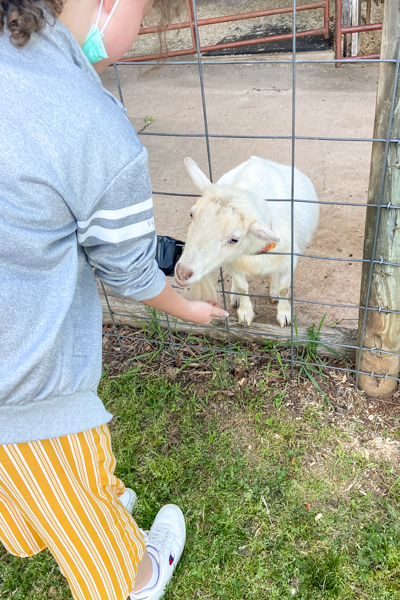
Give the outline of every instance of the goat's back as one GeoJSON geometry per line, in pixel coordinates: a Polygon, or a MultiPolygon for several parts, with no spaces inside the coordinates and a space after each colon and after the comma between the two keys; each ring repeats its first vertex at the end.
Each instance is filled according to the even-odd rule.
{"type": "MultiPolygon", "coordinates": [[[[217,184],[227,184],[250,192],[257,203],[257,209],[260,215],[268,226],[272,225],[273,230],[281,239],[284,246],[290,250],[291,212],[291,193],[292,167],[257,157],[251,157],[250,159],[227,173],[219,180],[217,184]],[[275,202],[271,200],[288,200],[285,202],[275,202]]],[[[309,200],[313,202],[295,202],[294,207],[294,230],[295,244],[301,253],[310,242],[317,225],[319,213],[318,199],[313,184],[307,176],[295,168],[294,173],[294,200],[309,200]]]]}

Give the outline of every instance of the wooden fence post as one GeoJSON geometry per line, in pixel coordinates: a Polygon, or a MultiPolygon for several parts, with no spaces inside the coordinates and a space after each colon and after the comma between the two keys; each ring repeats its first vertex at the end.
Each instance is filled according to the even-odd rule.
{"type": "MultiPolygon", "coordinates": [[[[342,17],[341,19],[342,27],[348,27],[352,25],[352,6],[353,0],[342,0],[342,17]]],[[[343,37],[343,49],[342,56],[351,56],[352,34],[345,34],[343,37]]]]}
{"type": "MultiPolygon", "coordinates": [[[[369,310],[364,318],[365,310],[360,310],[358,344],[375,351],[362,350],[360,358],[360,370],[377,374],[398,377],[400,366],[399,356],[384,353],[380,351],[400,354],[400,315],[369,310]],[[361,333],[365,321],[365,334],[361,333]]],[[[377,220],[379,215],[378,233],[375,250],[375,260],[400,264],[400,208],[367,208],[364,245],[364,258],[370,260],[373,252],[377,220]]],[[[390,143],[385,167],[386,142],[374,142],[372,150],[368,203],[378,204],[384,174],[382,205],[400,206],[400,144],[390,143]]],[[[365,306],[400,311],[400,267],[374,263],[369,295],[368,286],[371,264],[363,263],[361,286],[360,306],[365,306]]],[[[377,96],[374,132],[374,138],[387,138],[397,69],[396,63],[380,63],[377,96]]],[[[385,6],[382,37],[381,58],[396,59],[399,51],[400,29],[400,0],[385,0],[385,6]]],[[[358,381],[358,386],[371,396],[381,397],[391,394],[397,388],[397,380],[360,374],[358,381]]],[[[400,82],[398,82],[390,137],[394,139],[400,139],[400,82]]]]}
{"type": "MultiPolygon", "coordinates": [[[[356,26],[361,24],[361,0],[352,0],[352,26],[356,26]]],[[[360,49],[360,33],[353,33],[351,36],[351,56],[358,56],[360,49]]]]}
{"type": "MultiPolygon", "coordinates": [[[[342,26],[345,27],[360,25],[361,7],[361,0],[342,0],[342,26]]],[[[343,37],[343,55],[348,57],[357,55],[359,51],[359,33],[355,33],[351,34],[345,34],[343,37]]]]}

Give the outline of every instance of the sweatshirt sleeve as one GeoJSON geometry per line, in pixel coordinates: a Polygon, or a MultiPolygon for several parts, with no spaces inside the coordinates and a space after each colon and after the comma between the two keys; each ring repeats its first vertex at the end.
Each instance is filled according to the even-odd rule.
{"type": "Polygon", "coordinates": [[[155,232],[151,187],[147,165],[147,152],[143,149],[136,159],[124,166],[98,197],[83,220],[77,220],[78,229],[77,233],[78,243],[84,248],[89,262],[96,270],[96,275],[114,291],[121,296],[128,296],[136,300],[145,300],[160,294],[165,285],[165,276],[158,268],[155,258],[157,240],[155,232]]]}

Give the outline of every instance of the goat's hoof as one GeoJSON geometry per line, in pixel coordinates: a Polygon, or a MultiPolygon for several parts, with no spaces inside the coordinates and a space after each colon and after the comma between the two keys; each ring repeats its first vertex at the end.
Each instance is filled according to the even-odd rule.
{"type": "Polygon", "coordinates": [[[238,323],[240,324],[242,323],[249,326],[252,324],[255,315],[253,311],[247,311],[239,308],[237,315],[238,315],[238,323]]]}
{"type": "Polygon", "coordinates": [[[270,303],[272,304],[274,304],[278,301],[274,298],[270,298],[270,303]]]}
{"type": "Polygon", "coordinates": [[[290,311],[281,311],[283,312],[278,312],[277,316],[277,320],[281,328],[291,324],[291,315],[290,311]]]}
{"type": "Polygon", "coordinates": [[[240,304],[240,298],[236,296],[231,296],[230,303],[231,307],[234,308],[238,308],[240,304]]]}

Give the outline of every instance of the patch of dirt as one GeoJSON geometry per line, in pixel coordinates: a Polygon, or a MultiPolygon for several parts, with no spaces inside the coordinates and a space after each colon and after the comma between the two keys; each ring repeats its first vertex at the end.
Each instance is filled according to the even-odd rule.
{"type": "MultiPolygon", "coordinates": [[[[360,34],[360,54],[369,54],[380,53],[381,39],[381,30],[365,32],[360,34]]],[[[382,23],[383,19],[384,3],[378,0],[374,0],[371,4],[371,23],[382,23]]],[[[366,24],[366,11],[367,3],[363,1],[361,12],[361,23],[366,24]]]]}
{"type": "MultiPolygon", "coordinates": [[[[358,455],[365,460],[361,469],[352,466],[345,481],[337,479],[336,500],[331,501],[338,504],[355,492],[359,495],[387,496],[391,489],[387,471],[378,466],[381,462],[391,466],[391,471],[397,471],[400,463],[400,389],[390,398],[379,400],[355,391],[354,376],[344,371],[337,371],[328,367],[346,368],[342,361],[331,361],[323,367],[323,375],[312,374],[326,397],[324,398],[309,379],[300,380],[297,366],[292,379],[287,371],[286,381],[282,376],[282,370],[272,366],[270,353],[253,344],[248,344],[246,350],[259,355],[264,352],[266,357],[236,355],[234,359],[234,373],[229,373],[229,359],[225,354],[211,358],[204,343],[192,337],[186,340],[192,347],[182,346],[174,359],[170,346],[159,352],[161,346],[154,341],[142,340],[143,332],[124,327],[119,330],[125,353],[123,357],[112,327],[105,325],[103,341],[104,357],[110,377],[115,377],[140,365],[143,376],[166,376],[172,382],[179,382],[181,386],[196,391],[199,397],[207,397],[207,409],[198,416],[203,421],[205,430],[217,433],[229,430],[235,438],[236,445],[251,464],[256,464],[260,453],[264,447],[264,439],[255,432],[254,425],[238,407],[238,403],[245,405],[250,401],[252,389],[259,396],[261,386],[267,383],[267,391],[260,415],[265,422],[274,415],[282,402],[293,420],[301,422],[300,436],[314,435],[322,423],[332,424],[347,435],[347,442],[341,439],[335,448],[335,435],[328,443],[309,448],[305,461],[310,472],[325,477],[328,468],[333,473],[341,452],[346,456],[358,455]],[[228,379],[220,377],[222,368],[227,370],[228,379]]],[[[168,424],[167,440],[162,452],[166,453],[173,447],[179,446],[181,439],[176,420],[178,415],[174,412],[174,421],[168,424]]],[[[325,510],[336,512],[338,506],[328,505],[325,510]]],[[[182,343],[186,339],[173,337],[174,341],[182,343]]],[[[289,351],[284,349],[281,353],[282,360],[289,351]]],[[[275,434],[276,441],[282,440],[282,436],[275,434]]]]}
{"type": "MultiPolygon", "coordinates": [[[[244,389],[259,390],[259,382],[265,382],[271,389],[266,401],[271,402],[284,391],[283,402],[295,419],[314,411],[315,415],[334,425],[351,436],[349,447],[360,452],[366,458],[381,458],[391,462],[400,461],[400,389],[390,397],[383,399],[370,398],[360,391],[355,391],[355,380],[352,373],[335,370],[334,366],[341,369],[347,368],[342,359],[328,361],[322,369],[323,375],[312,374],[325,396],[320,393],[309,379],[299,380],[298,366],[295,366],[294,377],[287,376],[286,381],[282,376],[282,371],[272,364],[270,352],[254,344],[247,344],[245,350],[258,356],[247,356],[247,363],[243,356],[235,355],[234,362],[235,372],[231,374],[233,384],[227,389],[216,389],[213,381],[216,376],[215,367],[210,365],[214,357],[206,356],[209,352],[202,342],[192,338],[189,342],[191,346],[182,346],[177,349],[175,359],[170,346],[166,346],[168,352],[157,352],[161,345],[155,341],[143,340],[143,332],[126,327],[118,329],[125,352],[123,356],[112,326],[104,326],[103,355],[110,377],[116,376],[141,364],[141,373],[168,377],[172,381],[177,381],[184,387],[191,387],[201,396],[210,395],[210,410],[225,417],[234,398],[242,395],[244,389]]],[[[286,361],[290,356],[290,349],[282,349],[280,353],[281,360],[286,361]]],[[[227,370],[229,370],[229,360],[226,354],[221,352],[221,357],[225,357],[227,370]]],[[[174,342],[183,343],[184,337],[178,339],[174,336],[174,342]]],[[[347,367],[351,369],[355,366],[348,363],[347,367]]],[[[166,338],[167,345],[171,338],[166,338]]]]}
{"type": "Polygon", "coordinates": [[[389,438],[376,437],[371,439],[366,442],[357,437],[355,437],[349,445],[345,446],[349,449],[358,451],[364,458],[374,460],[383,460],[387,462],[393,462],[394,464],[398,464],[400,459],[400,441],[389,438]]]}

